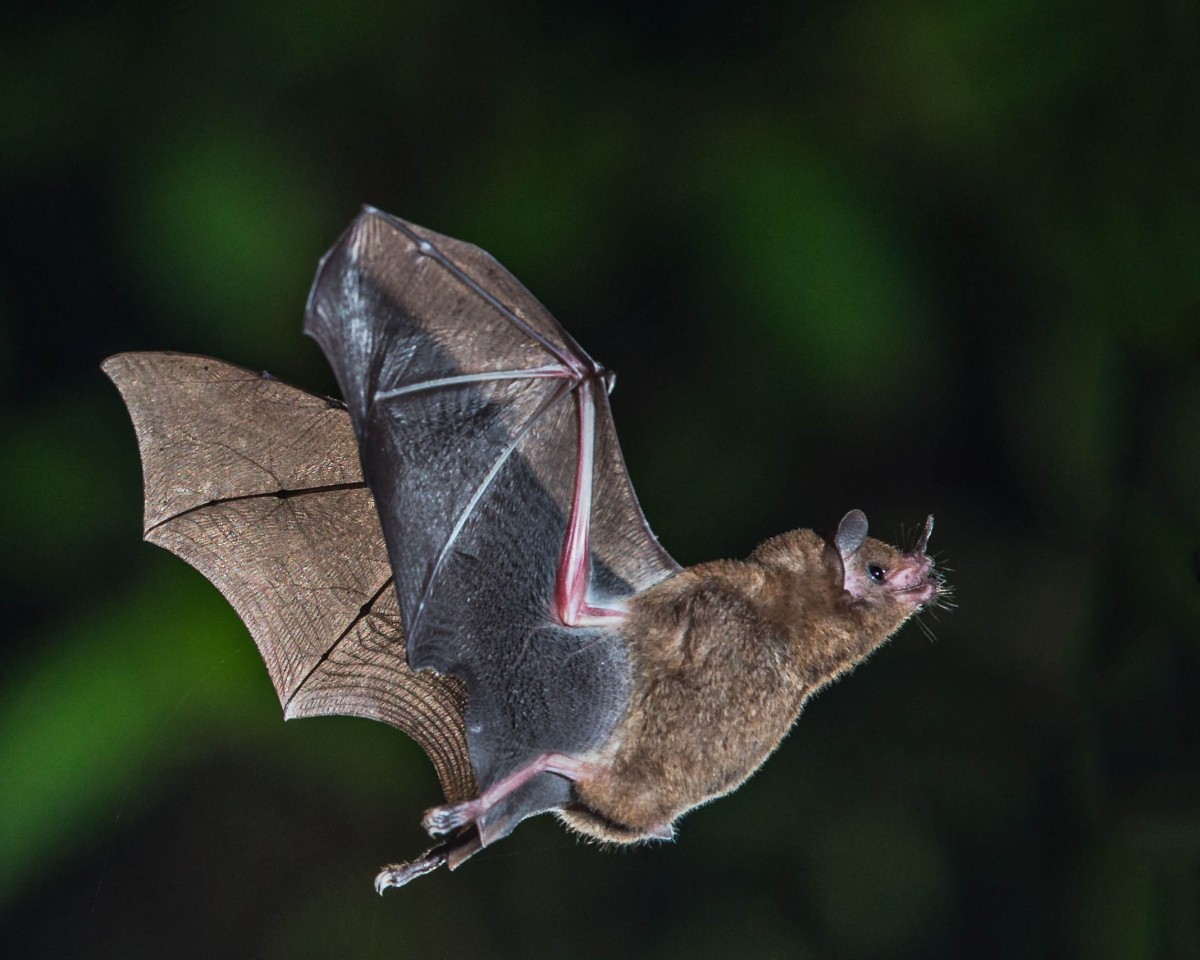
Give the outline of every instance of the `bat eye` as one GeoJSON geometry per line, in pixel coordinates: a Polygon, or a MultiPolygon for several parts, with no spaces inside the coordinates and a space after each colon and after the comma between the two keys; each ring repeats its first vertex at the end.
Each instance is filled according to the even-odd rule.
{"type": "Polygon", "coordinates": [[[881,583],[885,580],[886,572],[884,568],[877,564],[870,564],[867,568],[867,572],[871,579],[876,583],[881,583]]]}

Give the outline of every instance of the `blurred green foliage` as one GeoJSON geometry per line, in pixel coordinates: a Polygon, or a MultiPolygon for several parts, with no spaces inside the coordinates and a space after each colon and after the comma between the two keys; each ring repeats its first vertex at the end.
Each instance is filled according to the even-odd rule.
{"type": "Polygon", "coordinates": [[[287,6],[104,4],[15,9],[0,15],[0,189],[5,209],[0,283],[0,519],[5,658],[0,680],[0,952],[5,956],[408,956],[1185,957],[1200,955],[1200,251],[1200,22],[1187,4],[940,0],[739,7],[708,15],[688,5],[304,2],[287,6]],[[380,901],[368,886],[377,865],[422,850],[417,814],[439,794],[416,747],[382,725],[330,717],[284,727],[258,654],[220,596],[180,562],[139,542],[140,484],[133,434],[98,362],[120,349],[208,352],[328,392],[333,380],[299,324],[313,266],[363,201],[490,249],[621,379],[613,401],[633,479],[655,530],[681,562],[745,553],[760,539],[794,525],[825,527],[856,505],[890,538],[931,511],[960,605],[927,643],[915,627],[812,706],[778,755],[740,792],[688,817],[676,844],[607,854],[576,843],[549,821],[531,823],[456,874],[431,876],[380,901]]]}

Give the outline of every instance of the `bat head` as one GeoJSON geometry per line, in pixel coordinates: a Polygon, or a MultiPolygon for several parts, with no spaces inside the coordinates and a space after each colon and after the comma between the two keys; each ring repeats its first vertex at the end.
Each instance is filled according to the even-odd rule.
{"type": "Polygon", "coordinates": [[[858,603],[888,611],[903,619],[936,599],[942,586],[931,559],[925,551],[933,528],[933,516],[928,517],[918,544],[907,553],[867,535],[867,519],[861,510],[852,510],[842,519],[831,545],[837,552],[843,571],[842,588],[858,603]]]}

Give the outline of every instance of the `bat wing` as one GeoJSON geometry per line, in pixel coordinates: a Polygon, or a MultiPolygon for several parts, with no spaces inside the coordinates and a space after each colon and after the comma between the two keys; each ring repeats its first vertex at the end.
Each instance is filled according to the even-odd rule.
{"type": "MultiPolygon", "coordinates": [[[[365,477],[375,497],[390,558],[411,665],[461,677],[468,684],[467,741],[477,782],[483,791],[545,751],[581,755],[606,741],[628,700],[629,666],[620,634],[602,614],[619,609],[622,600],[679,570],[648,529],[629,482],[614,432],[607,396],[611,379],[508,272],[482,250],[367,208],[323,259],[309,299],[305,330],[320,343],[340,383],[358,439],[365,477]]],[[[544,773],[478,825],[484,844],[504,834],[522,817],[569,802],[570,786],[560,777],[544,773]]]]}
{"type": "Polygon", "coordinates": [[[477,791],[467,755],[464,726],[465,688],[458,678],[410,670],[386,549],[372,497],[363,480],[350,416],[341,404],[302,391],[266,376],[209,358],[169,353],[128,353],[110,357],[102,367],[120,390],[135,426],[145,475],[145,538],[184,558],[219,588],[251,631],[288,718],[328,714],[363,716],[389,723],[413,737],[431,758],[450,802],[472,797],[477,791]]]}

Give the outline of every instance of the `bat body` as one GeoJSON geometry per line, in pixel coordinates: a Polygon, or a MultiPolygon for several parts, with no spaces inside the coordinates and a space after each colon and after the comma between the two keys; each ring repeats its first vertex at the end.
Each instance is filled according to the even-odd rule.
{"type": "Polygon", "coordinates": [[[806,698],[871,653],[912,614],[938,597],[941,583],[925,551],[933,518],[916,548],[905,554],[867,536],[866,517],[852,510],[829,541],[802,529],[766,541],[746,561],[719,561],[681,570],[650,533],[629,483],[607,403],[612,380],[521,285],[484,251],[367,208],[323,259],[309,297],[306,324],[333,366],[345,403],[320,398],[218,361],[174,354],[122,354],[105,361],[137,428],[146,484],[146,536],[182,556],[222,588],[255,637],[288,717],[340,712],[383,720],[409,733],[431,755],[447,802],[426,812],[423,824],[441,842],[416,861],[385,868],[376,881],[381,891],[448,863],[452,868],[532,815],[552,811],[585,836],[618,843],[670,837],[680,814],[737,786],[761,764],[795,721],[806,698]]]}

